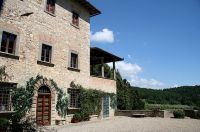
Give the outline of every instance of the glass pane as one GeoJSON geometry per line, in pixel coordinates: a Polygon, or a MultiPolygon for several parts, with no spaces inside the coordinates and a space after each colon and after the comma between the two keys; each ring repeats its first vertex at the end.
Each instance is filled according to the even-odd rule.
{"type": "Polygon", "coordinates": [[[9,53],[14,53],[14,49],[15,37],[14,35],[10,35],[9,41],[8,52],[9,53]]]}
{"type": "Polygon", "coordinates": [[[46,11],[47,11],[53,14],[55,13],[55,0],[47,0],[47,2],[46,11]]]}
{"type": "Polygon", "coordinates": [[[4,32],[3,32],[1,44],[1,50],[2,52],[6,52],[6,48],[7,38],[7,34],[4,32]]]}
{"type": "Polygon", "coordinates": [[[42,61],[51,62],[51,51],[52,47],[44,44],[42,46],[42,50],[41,59],[42,61]]]}
{"type": "Polygon", "coordinates": [[[10,107],[11,109],[10,103],[11,103],[9,91],[11,89],[0,88],[0,111],[10,111],[11,110],[10,107]]]}
{"type": "Polygon", "coordinates": [[[71,67],[74,68],[78,68],[78,55],[73,53],[71,55],[71,67]]]}
{"type": "Polygon", "coordinates": [[[1,51],[4,52],[10,53],[13,54],[15,53],[16,40],[17,36],[13,34],[7,32],[3,32],[1,44],[1,51]]]}
{"type": "Polygon", "coordinates": [[[40,89],[39,87],[38,93],[51,93],[48,87],[44,86],[43,85],[40,89]]]}

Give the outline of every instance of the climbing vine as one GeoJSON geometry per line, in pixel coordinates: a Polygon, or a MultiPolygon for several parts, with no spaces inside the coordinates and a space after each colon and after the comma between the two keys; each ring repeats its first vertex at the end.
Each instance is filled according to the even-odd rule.
{"type": "MultiPolygon", "coordinates": [[[[42,76],[38,75],[37,76],[36,78],[30,78],[29,81],[27,81],[25,88],[23,87],[15,89],[12,93],[12,97],[13,107],[16,112],[15,111],[15,116],[19,117],[23,117],[25,116],[27,112],[29,112],[32,106],[33,99],[34,93],[34,87],[37,83],[37,82],[42,79],[44,80],[48,80],[42,76]]],[[[56,83],[52,80],[51,81],[50,79],[51,83],[55,89],[55,92],[56,90],[58,97],[57,95],[57,100],[56,109],[59,115],[61,115],[64,119],[66,116],[67,112],[68,100],[67,96],[63,91],[62,89],[58,87],[56,83]]]]}
{"type": "Polygon", "coordinates": [[[75,115],[74,114],[75,118],[79,117],[78,121],[84,121],[89,120],[91,114],[92,115],[100,115],[102,108],[102,99],[103,97],[108,96],[110,97],[110,107],[114,109],[116,108],[116,95],[113,93],[107,93],[99,90],[83,88],[82,86],[78,85],[76,85],[75,88],[80,89],[79,97],[80,103],[80,109],[75,115]]]}
{"type": "Polygon", "coordinates": [[[68,106],[68,99],[67,95],[63,90],[59,88],[55,82],[51,79],[51,81],[50,79],[51,83],[57,92],[57,100],[56,109],[59,115],[63,118],[65,118],[67,114],[68,106]]]}

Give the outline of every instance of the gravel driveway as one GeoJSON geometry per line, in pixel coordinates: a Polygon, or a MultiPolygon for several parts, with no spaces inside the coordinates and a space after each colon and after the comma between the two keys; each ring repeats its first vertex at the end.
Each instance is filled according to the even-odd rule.
{"type": "Polygon", "coordinates": [[[94,122],[87,122],[69,125],[59,127],[57,130],[59,132],[200,132],[200,120],[190,119],[182,119],[162,118],[140,118],[120,117],[114,117],[114,118],[102,120],[94,122]]]}

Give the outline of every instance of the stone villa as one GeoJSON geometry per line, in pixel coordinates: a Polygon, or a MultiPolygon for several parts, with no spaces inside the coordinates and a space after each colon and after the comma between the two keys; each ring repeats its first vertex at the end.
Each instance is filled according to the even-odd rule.
{"type": "MultiPolygon", "coordinates": [[[[6,72],[12,77],[6,82],[0,82],[0,115],[7,113],[12,112],[10,95],[9,92],[12,88],[16,88],[25,85],[29,78],[35,77],[39,74],[49,79],[53,79],[65,92],[69,94],[69,109],[77,109],[77,103],[76,92],[71,89],[69,93],[68,90],[72,81],[83,86],[83,87],[96,89],[111,93],[116,93],[115,68],[115,62],[123,60],[123,59],[99,48],[95,47],[90,47],[90,18],[100,14],[101,12],[89,2],[85,0],[5,0],[1,2],[0,27],[0,66],[6,66],[6,72]],[[90,65],[109,63],[113,63],[113,79],[106,79],[104,76],[104,67],[102,66],[101,70],[102,72],[101,77],[96,77],[90,74],[90,65]]],[[[53,125],[59,117],[55,109],[56,94],[49,85],[45,85],[49,82],[39,82],[35,89],[37,92],[34,97],[31,113],[39,125],[53,125]],[[41,106],[39,101],[47,101],[47,104],[42,102],[41,106]],[[49,109],[44,109],[45,107],[49,109]]],[[[114,116],[114,110],[109,105],[109,98],[105,100],[102,110],[102,117],[114,116]]]]}

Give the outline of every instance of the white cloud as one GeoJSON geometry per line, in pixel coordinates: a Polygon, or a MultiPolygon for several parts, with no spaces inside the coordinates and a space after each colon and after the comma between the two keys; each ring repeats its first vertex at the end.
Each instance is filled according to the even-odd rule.
{"type": "MultiPolygon", "coordinates": [[[[165,85],[161,82],[157,80],[152,78],[153,79],[147,79],[139,77],[139,75],[137,75],[143,71],[141,67],[139,65],[125,62],[118,62],[117,64],[116,62],[116,67],[119,71],[123,78],[125,78],[129,81],[132,86],[136,86],[140,87],[149,88],[159,89],[165,85]]],[[[110,66],[112,65],[110,64],[109,64],[110,66]]]]}
{"type": "Polygon", "coordinates": [[[130,81],[131,85],[133,86],[137,86],[145,88],[162,89],[161,88],[165,85],[163,83],[157,80],[153,79],[149,79],[141,78],[137,76],[132,76],[129,81],[130,81]]]}
{"type": "Polygon", "coordinates": [[[94,35],[91,31],[91,41],[95,42],[104,43],[114,43],[115,40],[113,31],[110,30],[106,28],[102,29],[104,30],[94,33],[94,35]]]}
{"type": "Polygon", "coordinates": [[[116,64],[116,68],[119,70],[123,77],[128,78],[131,76],[135,76],[136,75],[142,71],[142,68],[136,64],[133,64],[122,61],[123,62],[119,62],[116,64]]]}

